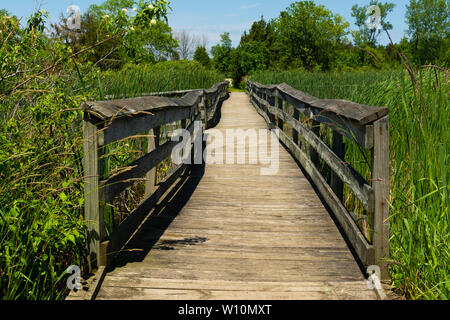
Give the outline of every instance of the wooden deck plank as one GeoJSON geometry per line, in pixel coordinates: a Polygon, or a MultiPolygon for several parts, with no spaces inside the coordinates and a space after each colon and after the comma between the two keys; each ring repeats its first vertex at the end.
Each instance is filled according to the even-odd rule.
{"type": "MultiPolygon", "coordinates": [[[[128,246],[129,251],[123,252],[114,267],[106,276],[97,299],[208,299],[234,300],[239,299],[274,300],[343,299],[376,299],[375,293],[366,286],[364,278],[354,258],[330,216],[291,156],[279,145],[279,170],[276,176],[264,176],[260,174],[261,164],[244,164],[206,165],[203,172],[192,175],[199,178],[189,195],[173,198],[157,207],[128,246]]],[[[256,112],[244,93],[232,93],[231,98],[222,105],[221,120],[215,129],[225,133],[230,128],[255,129],[267,129],[266,123],[256,112]]]]}

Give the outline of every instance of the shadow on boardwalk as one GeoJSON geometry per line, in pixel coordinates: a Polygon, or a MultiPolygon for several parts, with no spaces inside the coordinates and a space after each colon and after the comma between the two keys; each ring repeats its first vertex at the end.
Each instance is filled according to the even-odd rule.
{"type": "MultiPolygon", "coordinates": [[[[167,193],[162,201],[157,205],[155,209],[143,224],[123,251],[117,257],[112,266],[108,268],[108,272],[112,272],[115,268],[122,267],[131,262],[142,262],[148,254],[150,250],[173,250],[173,246],[180,243],[177,243],[181,241],[162,241],[155,248],[155,245],[189,200],[203,177],[205,169],[205,165],[200,165],[190,166],[185,170],[191,170],[192,174],[190,174],[186,171],[175,186],[167,193]]],[[[193,244],[206,240],[200,238],[184,239],[185,244],[193,244]]]]}

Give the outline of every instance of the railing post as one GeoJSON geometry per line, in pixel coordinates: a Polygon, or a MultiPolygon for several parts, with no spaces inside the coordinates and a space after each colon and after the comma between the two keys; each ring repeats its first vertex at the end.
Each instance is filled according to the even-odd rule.
{"type": "MultiPolygon", "coordinates": [[[[191,163],[194,167],[195,164],[202,164],[203,156],[203,130],[204,130],[203,126],[197,126],[194,122],[193,140],[193,144],[191,158],[191,163]]],[[[201,113],[199,109],[201,106],[197,105],[194,112],[196,116],[200,113],[201,113]]]]}
{"type": "MultiPolygon", "coordinates": [[[[309,149],[310,151],[310,158],[313,164],[317,167],[319,163],[319,156],[315,149],[314,149],[311,145],[309,149]]],[[[312,132],[320,138],[320,122],[313,120],[312,123],[312,132]]]]}
{"type": "Polygon", "coordinates": [[[85,211],[85,219],[87,226],[87,239],[88,261],[90,272],[97,267],[106,265],[106,251],[101,246],[101,241],[105,238],[104,209],[103,205],[104,199],[104,190],[100,186],[100,179],[103,174],[104,166],[101,158],[103,150],[99,145],[99,130],[95,124],[89,120],[86,115],[83,122],[84,175],[85,211]]]}
{"type": "MultiPolygon", "coordinates": [[[[283,99],[282,99],[278,96],[276,100],[276,107],[282,111],[283,111],[283,99]]],[[[283,131],[284,131],[284,123],[282,119],[278,118],[278,120],[277,124],[280,130],[283,131]]]]}
{"type": "MultiPolygon", "coordinates": [[[[272,107],[274,107],[276,102],[275,103],[275,98],[276,97],[265,94],[265,101],[272,107]]],[[[263,110],[268,117],[271,122],[274,122],[275,118],[273,117],[271,112],[270,112],[268,108],[264,107],[263,110]]]]}
{"type": "MultiPolygon", "coordinates": [[[[157,167],[155,167],[146,174],[145,181],[145,197],[147,198],[153,194],[155,192],[157,183],[157,167]]],[[[149,130],[149,135],[148,142],[147,153],[149,153],[158,148],[159,144],[160,129],[161,128],[157,127],[156,128],[149,130]]]]}
{"type": "Polygon", "coordinates": [[[203,95],[200,103],[200,107],[201,117],[203,124],[203,130],[206,130],[207,128],[207,109],[209,105],[209,101],[206,97],[206,95],[204,91],[203,90],[203,95]]]}
{"type": "Polygon", "coordinates": [[[386,116],[374,122],[374,146],[372,152],[372,185],[374,192],[375,205],[373,227],[374,231],[373,238],[373,243],[375,251],[375,264],[379,266],[381,270],[381,278],[385,280],[389,279],[388,260],[390,255],[389,250],[390,227],[389,214],[390,189],[389,164],[389,116],[386,116]]]}
{"type": "MultiPolygon", "coordinates": [[[[297,130],[294,129],[296,128],[292,128],[292,134],[293,140],[298,147],[300,144],[299,135],[297,131],[297,130]]],[[[298,121],[300,120],[300,114],[299,110],[295,107],[294,106],[293,118],[298,121]]]]}
{"type": "MultiPolygon", "coordinates": [[[[333,136],[332,149],[335,154],[343,161],[345,161],[345,146],[343,142],[343,136],[335,131],[333,129],[333,136]]],[[[338,198],[342,201],[343,199],[343,188],[344,184],[343,183],[336,173],[332,170],[331,175],[330,185],[333,191],[338,198]]]]}

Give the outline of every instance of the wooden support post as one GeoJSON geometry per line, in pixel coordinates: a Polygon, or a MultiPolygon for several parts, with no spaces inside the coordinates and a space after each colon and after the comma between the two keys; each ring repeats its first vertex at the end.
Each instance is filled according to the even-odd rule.
{"type": "MultiPolygon", "coordinates": [[[[333,129],[333,142],[332,149],[335,154],[343,161],[345,161],[345,146],[343,142],[343,136],[335,131],[333,129]]],[[[343,199],[343,189],[344,185],[343,183],[336,173],[332,170],[331,175],[330,185],[332,189],[338,198],[342,201],[343,199]]]]}
{"type": "MultiPolygon", "coordinates": [[[[192,142],[193,144],[191,154],[191,162],[192,166],[196,165],[197,164],[199,165],[203,163],[203,127],[199,126],[195,123],[194,122],[193,137],[192,142]]],[[[199,106],[195,106],[195,115],[199,115],[200,111],[199,106]]]]}
{"type": "Polygon", "coordinates": [[[101,159],[103,148],[99,148],[98,134],[99,128],[85,116],[83,123],[84,174],[85,210],[85,218],[87,225],[87,239],[88,261],[90,271],[98,267],[106,264],[106,254],[101,250],[100,246],[101,242],[105,237],[104,212],[103,189],[100,188],[100,178],[103,174],[104,167],[101,159]]]}
{"type": "MultiPolygon", "coordinates": [[[[270,112],[269,112],[268,108],[264,107],[263,106],[263,111],[265,112],[269,119],[272,123],[275,123],[275,116],[270,112]]],[[[270,106],[275,106],[276,102],[274,101],[276,101],[274,96],[269,96],[265,95],[267,100],[266,100],[270,106]]]]}
{"type": "MultiPolygon", "coordinates": [[[[182,129],[186,129],[187,127],[187,120],[189,119],[184,119],[180,121],[180,128],[182,129]]],[[[185,155],[186,156],[184,152],[184,149],[182,152],[182,157],[184,160],[185,155]]]]}
{"type": "Polygon", "coordinates": [[[206,130],[207,128],[207,110],[210,105],[210,100],[206,98],[205,93],[203,96],[200,104],[201,116],[203,124],[203,130],[206,130]]]}
{"type": "Polygon", "coordinates": [[[389,164],[389,115],[374,122],[374,147],[372,153],[372,186],[374,190],[375,206],[373,224],[374,233],[373,236],[373,243],[375,251],[375,264],[379,266],[381,270],[381,278],[385,280],[389,279],[388,260],[390,255],[389,250],[390,227],[389,214],[390,189],[389,164]]]}
{"type": "MultiPolygon", "coordinates": [[[[310,157],[313,164],[317,167],[318,167],[319,161],[319,156],[315,149],[311,146],[310,147],[310,157]]],[[[320,122],[313,120],[312,123],[312,132],[320,138],[320,122]]]]}
{"type": "MultiPolygon", "coordinates": [[[[145,197],[147,198],[151,196],[155,191],[157,187],[157,167],[155,167],[146,174],[145,181],[145,197]]],[[[160,128],[158,127],[154,127],[156,128],[150,130],[149,133],[147,153],[149,153],[157,148],[159,145],[160,128]]]]}
{"type": "MultiPolygon", "coordinates": [[[[297,131],[297,130],[294,129],[296,128],[292,128],[292,136],[293,140],[296,145],[300,145],[299,135],[297,131]]],[[[300,120],[300,113],[298,109],[294,107],[293,118],[298,121],[300,120]]]]}
{"type": "MultiPolygon", "coordinates": [[[[282,99],[278,96],[276,100],[276,107],[282,111],[283,111],[283,99],[282,99]]],[[[278,122],[277,124],[280,130],[283,131],[284,131],[284,123],[282,119],[278,118],[278,122]]]]}

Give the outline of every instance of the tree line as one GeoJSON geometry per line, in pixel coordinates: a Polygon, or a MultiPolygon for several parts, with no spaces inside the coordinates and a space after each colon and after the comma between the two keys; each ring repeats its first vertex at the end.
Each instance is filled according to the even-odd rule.
{"type": "MultiPolygon", "coordinates": [[[[208,38],[191,35],[186,31],[173,32],[166,19],[157,19],[151,24],[131,25],[136,4],[136,0],[106,0],[103,4],[91,5],[82,17],[80,30],[72,30],[67,27],[67,19],[61,16],[60,21],[51,25],[49,38],[60,40],[74,52],[93,47],[83,55],[78,57],[78,61],[94,64],[103,70],[123,68],[127,64],[154,63],[169,60],[196,60],[206,67],[215,69],[234,79],[234,84],[238,86],[242,81],[243,77],[256,71],[300,69],[308,71],[347,71],[392,68],[399,66],[406,58],[409,63],[418,65],[437,64],[447,68],[449,64],[449,43],[450,23],[448,11],[450,0],[411,0],[407,6],[405,20],[408,26],[405,36],[398,43],[380,44],[379,39],[383,33],[389,33],[393,27],[389,17],[396,5],[392,3],[372,0],[366,5],[354,5],[352,9],[353,27],[343,17],[312,1],[303,1],[293,2],[275,18],[270,20],[261,19],[254,22],[249,30],[244,32],[237,47],[233,47],[229,32],[222,33],[220,43],[207,50],[208,38]],[[369,29],[366,23],[368,17],[367,8],[372,5],[380,7],[380,29],[369,29]],[[122,35],[102,43],[103,39],[120,33],[122,35]]],[[[38,11],[28,20],[32,27],[44,27],[43,21],[47,18],[46,14],[38,11]]],[[[9,15],[3,9],[0,15],[9,15]]]]}
{"type": "Polygon", "coordinates": [[[346,71],[394,68],[401,65],[403,60],[416,65],[432,64],[449,65],[449,35],[450,31],[449,8],[449,0],[411,0],[407,8],[405,19],[408,25],[408,31],[398,44],[391,41],[388,45],[380,45],[379,40],[383,32],[389,34],[393,27],[389,20],[389,15],[395,7],[394,3],[384,3],[374,0],[367,5],[353,5],[352,15],[356,29],[351,29],[350,24],[341,16],[321,5],[317,5],[312,1],[301,1],[293,3],[274,19],[267,21],[263,17],[258,21],[254,22],[249,31],[244,32],[237,47],[233,48],[229,33],[222,34],[220,43],[211,49],[212,60],[210,60],[204,47],[197,48],[194,58],[205,65],[211,65],[232,78],[235,85],[239,86],[244,76],[260,70],[277,70],[300,69],[308,71],[346,71]],[[368,17],[367,10],[373,4],[380,8],[380,29],[369,28],[366,23],[368,17]],[[348,40],[351,34],[353,41],[348,40]]]}

